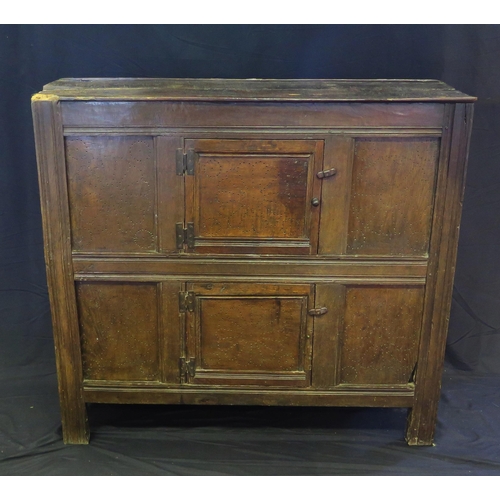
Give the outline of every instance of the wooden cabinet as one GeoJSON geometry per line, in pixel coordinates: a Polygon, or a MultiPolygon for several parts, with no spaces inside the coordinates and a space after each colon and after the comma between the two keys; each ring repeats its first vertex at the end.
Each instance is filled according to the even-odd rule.
{"type": "Polygon", "coordinates": [[[433,440],[450,303],[474,98],[433,80],[282,80],[64,79],[49,84],[32,99],[39,172],[47,270],[57,358],[64,441],[68,443],[87,443],[89,437],[85,406],[87,402],[360,406],[406,407],[410,410],[406,435],[409,445],[429,445],[433,440]]]}

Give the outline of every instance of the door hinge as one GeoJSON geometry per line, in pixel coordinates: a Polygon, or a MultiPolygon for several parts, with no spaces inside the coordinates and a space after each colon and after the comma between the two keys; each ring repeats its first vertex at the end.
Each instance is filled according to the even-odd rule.
{"type": "Polygon", "coordinates": [[[176,171],[177,175],[184,175],[185,172],[188,175],[194,175],[195,153],[194,149],[189,149],[185,154],[182,148],[176,149],[176,171]]]}
{"type": "Polygon", "coordinates": [[[194,292],[179,292],[179,311],[182,312],[194,312],[195,296],[194,292]]]}
{"type": "Polygon", "coordinates": [[[322,307],[318,308],[310,309],[308,312],[309,315],[314,316],[320,316],[326,314],[328,311],[327,307],[322,307]]]}
{"type": "Polygon", "coordinates": [[[195,377],[195,358],[191,358],[187,359],[183,357],[181,358],[180,359],[180,366],[181,374],[185,376],[187,374],[191,377],[195,377]]]}
{"type": "Polygon", "coordinates": [[[194,229],[194,223],[187,223],[186,228],[181,221],[176,224],[176,244],[178,249],[182,249],[185,243],[188,248],[194,248],[195,244],[194,229]]]}
{"type": "Polygon", "coordinates": [[[316,174],[317,178],[321,179],[329,177],[336,175],[337,171],[335,168],[332,168],[332,169],[320,171],[316,174]]]}

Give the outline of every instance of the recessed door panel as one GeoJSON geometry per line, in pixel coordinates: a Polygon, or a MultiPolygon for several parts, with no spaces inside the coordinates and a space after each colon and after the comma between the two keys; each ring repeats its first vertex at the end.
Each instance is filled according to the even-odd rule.
{"type": "Polygon", "coordinates": [[[193,294],[192,311],[187,313],[187,328],[186,357],[191,365],[191,374],[187,382],[197,384],[281,386],[310,386],[310,376],[312,321],[307,312],[313,301],[313,287],[309,285],[277,285],[265,284],[205,283],[201,284],[188,284],[188,293],[193,294]]]}
{"type": "Polygon", "coordinates": [[[189,251],[197,253],[307,254],[316,253],[319,216],[320,185],[314,174],[321,169],[323,145],[322,141],[286,140],[275,141],[265,140],[200,140],[186,140],[186,148],[193,164],[193,175],[186,175],[186,222],[193,222],[194,234],[193,244],[189,251]]]}

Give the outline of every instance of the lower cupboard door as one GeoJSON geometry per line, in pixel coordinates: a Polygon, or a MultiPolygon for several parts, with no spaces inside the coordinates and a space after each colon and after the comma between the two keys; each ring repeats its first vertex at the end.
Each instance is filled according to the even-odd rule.
{"type": "Polygon", "coordinates": [[[314,285],[304,284],[230,283],[187,283],[186,302],[186,334],[184,366],[184,383],[220,386],[258,386],[265,387],[280,386],[305,387],[310,386],[313,318],[308,315],[308,310],[314,306],[314,285]]]}

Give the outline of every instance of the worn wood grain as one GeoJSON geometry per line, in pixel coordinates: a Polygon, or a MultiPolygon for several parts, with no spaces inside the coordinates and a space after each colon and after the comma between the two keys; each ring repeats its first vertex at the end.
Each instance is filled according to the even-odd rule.
{"type": "Polygon", "coordinates": [[[438,407],[444,356],[451,304],[462,206],[465,187],[465,179],[473,116],[473,106],[468,104],[456,104],[450,111],[450,120],[447,124],[449,132],[446,150],[449,154],[449,163],[442,166],[445,170],[443,177],[442,201],[436,225],[436,235],[433,245],[428,277],[430,293],[426,299],[427,305],[425,318],[427,329],[421,343],[419,362],[416,374],[415,407],[409,414],[406,436],[409,445],[429,445],[433,443],[438,407]]]}
{"type": "Polygon", "coordinates": [[[320,212],[320,208],[311,204],[313,198],[320,198],[320,183],[315,174],[322,169],[323,142],[305,140],[284,141],[262,139],[244,140],[224,140],[200,139],[186,141],[186,150],[195,152],[194,175],[186,175],[186,190],[190,193],[186,198],[186,220],[194,224],[194,248],[188,251],[199,253],[232,253],[273,254],[316,253],[320,212]]]}
{"type": "Polygon", "coordinates": [[[79,312],[80,332],[82,345],[83,373],[84,379],[97,380],[160,380],[158,316],[158,305],[159,295],[156,283],[80,283],[77,288],[77,300],[79,312]]]}
{"type": "Polygon", "coordinates": [[[82,384],[82,367],[76,302],[71,263],[70,230],[70,218],[68,209],[66,175],[64,167],[64,148],[59,104],[52,99],[46,100],[34,100],[32,104],[41,204],[44,239],[44,249],[56,358],[63,438],[65,443],[86,444],[89,440],[89,431],[86,407],[84,402],[82,384]]]}
{"type": "Polygon", "coordinates": [[[176,280],[160,282],[158,317],[159,339],[159,356],[160,370],[162,374],[161,381],[168,384],[178,386],[181,382],[179,368],[179,358],[182,351],[182,342],[184,335],[184,315],[179,312],[179,294],[183,287],[182,283],[176,280]]]}
{"type": "Polygon", "coordinates": [[[423,302],[423,287],[391,287],[362,285],[364,286],[348,286],[346,292],[344,322],[340,340],[341,350],[339,371],[341,384],[400,384],[409,383],[417,360],[423,302]]]}
{"type": "Polygon", "coordinates": [[[96,276],[114,274],[143,275],[162,275],[167,276],[190,275],[204,275],[223,276],[229,274],[237,276],[309,277],[322,278],[353,278],[368,279],[373,278],[384,279],[399,278],[404,279],[425,278],[427,271],[427,263],[424,259],[414,261],[406,259],[401,260],[359,259],[299,259],[288,256],[287,260],[264,258],[241,258],[233,259],[221,257],[215,258],[182,258],[112,257],[74,256],[73,261],[74,270],[78,279],[83,279],[87,276],[96,276]]]}
{"type": "Polygon", "coordinates": [[[155,136],[156,169],[157,187],[157,215],[158,249],[161,254],[165,254],[178,253],[176,238],[174,227],[177,222],[184,223],[184,179],[176,174],[176,150],[182,147],[183,140],[181,136],[172,134],[155,136]]]}
{"type": "Polygon", "coordinates": [[[393,79],[365,80],[329,80],[319,79],[311,80],[275,79],[212,79],[104,78],[63,78],[44,86],[44,92],[56,94],[62,99],[84,99],[88,98],[107,99],[168,99],[184,101],[203,100],[217,101],[240,100],[260,101],[265,100],[293,101],[405,101],[472,101],[476,99],[458,91],[442,82],[435,80],[409,80],[393,79]]]}
{"type": "Polygon", "coordinates": [[[87,387],[84,393],[86,402],[98,403],[155,404],[203,404],[276,406],[313,406],[378,407],[411,407],[413,403],[413,391],[385,391],[381,389],[369,392],[345,391],[315,391],[282,389],[273,391],[261,389],[257,390],[245,389],[209,388],[184,389],[140,388],[135,389],[127,388],[107,388],[87,387]]]}
{"type": "Polygon", "coordinates": [[[356,139],[353,163],[351,198],[348,227],[347,253],[357,255],[417,255],[424,256],[428,254],[435,179],[438,162],[439,144],[438,139],[392,138],[376,138],[356,139]]]}
{"type": "Polygon", "coordinates": [[[315,389],[330,389],[335,387],[339,383],[340,351],[340,336],[343,329],[345,302],[345,286],[335,283],[316,283],[316,303],[315,308],[327,307],[328,311],[325,315],[314,317],[314,339],[312,384],[315,389]]]}
{"type": "Polygon", "coordinates": [[[275,285],[256,283],[227,283],[208,283],[188,284],[187,289],[195,295],[195,311],[187,313],[187,357],[195,359],[196,370],[188,383],[202,384],[271,386],[276,385],[310,385],[312,319],[307,314],[308,307],[314,304],[313,286],[304,284],[298,285],[287,284],[275,285]]]}
{"type": "Polygon", "coordinates": [[[322,202],[318,253],[324,255],[342,255],[346,253],[348,225],[351,200],[352,168],[355,141],[353,137],[332,135],[325,142],[325,153],[324,170],[335,169],[335,175],[321,179],[321,196],[322,202]]]}
{"type": "Polygon", "coordinates": [[[449,314],[473,100],[437,81],[261,80],[62,79],[33,97],[33,105],[48,281],[54,329],[64,440],[68,443],[88,442],[85,402],[122,403],[300,405],[410,407],[406,436],[409,444],[432,444],[449,314]]]}
{"type": "Polygon", "coordinates": [[[117,137],[94,136],[66,138],[66,158],[69,198],[71,214],[72,247],[78,251],[88,251],[157,252],[156,215],[156,181],[154,143],[152,137],[117,137]]]}
{"type": "Polygon", "coordinates": [[[261,103],[171,102],[160,101],[152,103],[141,101],[126,102],[122,101],[109,102],[97,101],[88,102],[61,102],[61,108],[64,127],[100,128],[107,127],[121,128],[132,127],[223,127],[227,128],[244,127],[260,129],[264,127],[285,127],[289,129],[315,128],[382,127],[392,127],[432,129],[442,126],[444,105],[440,103],[422,103],[414,104],[392,103],[339,103],[334,106],[324,103],[261,103]]]}

